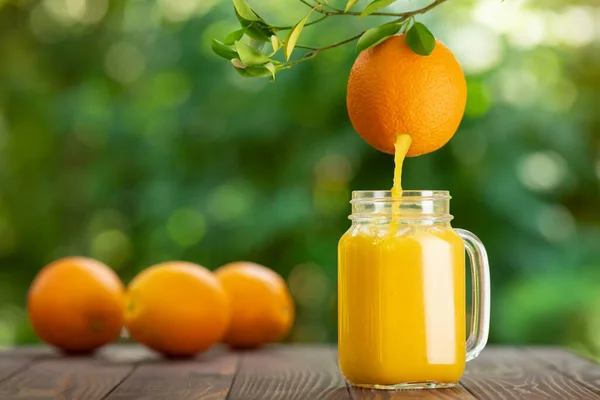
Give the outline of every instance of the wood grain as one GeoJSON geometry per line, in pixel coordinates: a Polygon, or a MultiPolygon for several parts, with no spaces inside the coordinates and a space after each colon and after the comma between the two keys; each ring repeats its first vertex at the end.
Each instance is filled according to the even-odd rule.
{"type": "Polygon", "coordinates": [[[523,349],[491,348],[485,350],[477,359],[469,363],[467,370],[461,381],[464,386],[479,399],[484,400],[525,399],[529,400],[548,399],[600,399],[600,397],[590,390],[564,375],[545,367],[545,365],[532,357],[523,349]]]}
{"type": "Polygon", "coordinates": [[[600,365],[557,348],[487,348],[478,359],[469,363],[460,385],[455,389],[383,391],[347,387],[337,366],[335,348],[328,346],[286,346],[280,345],[249,352],[233,352],[221,347],[189,360],[166,360],[139,346],[109,346],[93,357],[63,357],[45,347],[14,349],[0,353],[0,399],[130,400],[266,400],[270,399],[301,400],[433,399],[443,400],[466,399],[496,400],[513,399],[600,399],[600,365]]]}
{"type": "Polygon", "coordinates": [[[56,352],[51,348],[44,346],[34,345],[36,346],[22,346],[15,348],[7,348],[0,351],[0,382],[15,374],[20,371],[25,369],[31,365],[36,361],[44,357],[51,357],[56,355],[56,352]]]}
{"type": "Polygon", "coordinates": [[[335,361],[335,356],[331,347],[325,346],[296,346],[292,347],[274,346],[257,351],[250,351],[243,354],[240,362],[240,366],[229,395],[228,400],[262,400],[275,399],[298,400],[351,400],[350,395],[335,361]]]}
{"type": "Polygon", "coordinates": [[[159,400],[221,400],[225,399],[233,379],[240,355],[221,349],[216,349],[194,359],[190,360],[165,360],[159,359],[144,362],[138,366],[131,376],[106,397],[106,400],[144,400],[148,399],[159,400]]]}
{"type": "Polygon", "coordinates": [[[470,393],[460,386],[455,387],[457,388],[440,389],[434,390],[405,390],[391,391],[373,390],[358,388],[349,388],[353,399],[358,400],[389,400],[420,399],[443,400],[471,400],[476,399],[470,393]]]}
{"type": "Polygon", "coordinates": [[[125,378],[133,367],[128,365],[117,365],[106,361],[90,358],[62,358],[44,359],[35,363],[31,366],[5,380],[0,386],[0,399],[57,400],[88,400],[101,399],[125,378]]]}
{"type": "Polygon", "coordinates": [[[552,369],[569,377],[598,394],[600,394],[600,366],[596,363],[590,360],[581,357],[569,351],[555,348],[533,348],[528,350],[528,354],[532,357],[548,366],[552,369]]]}

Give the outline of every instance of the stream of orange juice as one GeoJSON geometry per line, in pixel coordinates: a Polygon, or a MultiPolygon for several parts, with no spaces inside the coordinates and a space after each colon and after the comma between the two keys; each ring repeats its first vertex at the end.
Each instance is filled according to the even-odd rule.
{"type": "Polygon", "coordinates": [[[395,165],[393,183],[392,192],[392,196],[395,198],[401,196],[402,188],[402,172],[403,164],[404,160],[412,142],[412,137],[407,134],[399,134],[396,140],[395,147],[395,154],[394,161],[395,165]]]}
{"type": "MultiPolygon", "coordinates": [[[[391,386],[415,383],[453,384],[459,380],[465,368],[465,297],[464,246],[462,240],[451,228],[449,222],[431,225],[404,222],[396,214],[389,224],[379,225],[372,222],[355,222],[350,230],[344,234],[339,243],[339,303],[339,364],[344,377],[352,384],[370,386],[391,386]]],[[[411,143],[410,135],[400,135],[396,143],[395,167],[393,197],[401,196],[401,172],[403,161],[411,143]]]]}

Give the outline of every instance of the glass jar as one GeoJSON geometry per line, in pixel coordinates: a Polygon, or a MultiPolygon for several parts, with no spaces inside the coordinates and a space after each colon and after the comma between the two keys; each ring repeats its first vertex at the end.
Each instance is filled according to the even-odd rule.
{"type": "Polygon", "coordinates": [[[451,197],[447,191],[404,191],[395,198],[390,191],[355,191],[352,195],[352,225],[340,240],[338,250],[338,342],[339,366],[346,380],[353,385],[373,388],[392,389],[437,388],[454,386],[462,376],[466,362],[476,357],[486,344],[489,330],[490,298],[489,267],[485,248],[476,236],[467,231],[452,228],[450,224],[449,201],[451,197]],[[466,338],[465,269],[465,249],[469,256],[473,283],[473,300],[470,335],[466,338]]]}

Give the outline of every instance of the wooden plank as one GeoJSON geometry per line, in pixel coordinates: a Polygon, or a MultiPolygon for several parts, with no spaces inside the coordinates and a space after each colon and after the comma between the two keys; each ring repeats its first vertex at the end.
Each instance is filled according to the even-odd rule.
{"type": "Polygon", "coordinates": [[[0,384],[0,399],[51,400],[57,399],[74,400],[88,400],[101,399],[125,378],[134,367],[127,365],[121,365],[98,359],[81,357],[63,357],[51,359],[44,359],[34,363],[28,368],[10,377],[0,384]]]}
{"type": "Polygon", "coordinates": [[[0,350],[0,382],[27,368],[36,360],[42,357],[54,354],[52,350],[46,347],[40,346],[24,346],[17,348],[7,348],[0,350]]]}
{"type": "Polygon", "coordinates": [[[390,399],[394,400],[415,399],[449,400],[471,400],[476,399],[470,393],[460,386],[454,388],[430,390],[403,390],[391,391],[373,390],[358,388],[351,388],[350,391],[354,400],[379,400],[390,399]]]}
{"type": "Polygon", "coordinates": [[[157,400],[222,400],[226,397],[238,364],[239,355],[221,348],[216,348],[194,359],[186,360],[168,360],[158,359],[151,361],[146,361],[139,365],[131,375],[111,393],[107,396],[105,400],[144,400],[148,399],[157,400]]]}
{"type": "Polygon", "coordinates": [[[39,351],[37,352],[27,352],[21,353],[13,350],[7,351],[5,350],[0,353],[0,382],[29,367],[34,361],[42,356],[39,351]]]}
{"type": "Polygon", "coordinates": [[[483,351],[477,359],[469,363],[466,373],[461,381],[464,386],[479,399],[484,400],[526,399],[530,400],[547,399],[600,399],[600,397],[590,390],[562,374],[545,367],[543,363],[536,360],[524,349],[506,348],[490,348],[483,351]]]}
{"type": "Polygon", "coordinates": [[[275,399],[298,400],[350,400],[351,398],[344,381],[335,361],[335,355],[331,346],[271,346],[261,350],[245,352],[242,356],[239,369],[232,386],[228,400],[262,400],[275,399]]]}
{"type": "Polygon", "coordinates": [[[584,386],[600,395],[600,366],[595,362],[576,355],[568,350],[556,348],[547,348],[534,348],[528,349],[529,354],[536,359],[553,369],[573,379],[584,386]]]}

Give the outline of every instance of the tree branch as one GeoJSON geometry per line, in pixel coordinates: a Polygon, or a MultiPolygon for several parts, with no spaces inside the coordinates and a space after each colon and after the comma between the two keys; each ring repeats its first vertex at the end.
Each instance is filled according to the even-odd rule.
{"type": "MultiPolygon", "coordinates": [[[[313,58],[322,52],[341,46],[359,39],[367,30],[364,30],[355,35],[335,43],[321,47],[315,47],[304,45],[296,45],[295,47],[301,49],[310,50],[304,56],[296,60],[285,63],[282,63],[275,60],[270,61],[276,65],[277,70],[289,69],[294,66],[309,60],[313,58]]],[[[320,0],[314,0],[317,5],[313,5],[307,0],[298,0],[315,11],[322,14],[322,16],[304,25],[307,26],[315,24],[333,15],[351,15],[355,16],[361,14],[361,12],[348,12],[325,4],[320,0]],[[324,7],[327,7],[334,11],[325,10],[324,7]]],[[[389,16],[397,17],[388,23],[405,23],[416,15],[423,14],[448,0],[435,0],[426,6],[416,10],[398,13],[376,12],[368,15],[389,16]]],[[[270,27],[276,31],[293,29],[293,26],[278,27],[272,26],[270,27]]]]}
{"type": "MultiPolygon", "coordinates": [[[[323,15],[323,16],[313,21],[309,22],[304,25],[304,27],[312,25],[317,23],[329,17],[329,15],[323,15]]],[[[289,30],[293,28],[295,26],[285,26],[281,27],[275,26],[272,28],[279,31],[282,30],[289,30]]]]}
{"type": "MultiPolygon", "coordinates": [[[[311,59],[320,53],[327,50],[344,45],[360,38],[366,31],[363,31],[351,37],[327,46],[315,48],[308,46],[295,46],[297,47],[312,50],[303,57],[295,61],[290,62],[283,68],[288,68],[311,59]]],[[[380,15],[397,16],[398,18],[389,23],[401,23],[416,15],[422,14],[445,2],[446,0],[435,0],[435,1],[423,8],[412,11],[400,13],[373,13],[369,15],[380,15]]],[[[331,12],[318,9],[314,10],[325,14],[323,18],[313,21],[313,23],[332,15],[360,15],[360,12],[349,13],[351,12],[345,13],[341,10],[339,12],[331,12]]],[[[299,0],[302,2],[312,7],[306,0],[299,0]]]]}
{"type": "Polygon", "coordinates": [[[319,49],[318,48],[304,45],[296,45],[295,48],[297,48],[311,50],[315,51],[319,49]]]}
{"type": "MultiPolygon", "coordinates": [[[[311,49],[312,51],[308,53],[302,58],[288,63],[290,67],[306,61],[311,59],[317,55],[322,52],[333,48],[338,47],[356,40],[360,38],[366,31],[361,31],[361,32],[353,36],[343,40],[326,46],[315,48],[308,46],[297,45],[295,47],[307,49],[311,49]]],[[[407,20],[411,17],[409,16],[405,17],[401,17],[395,20],[389,23],[400,23],[407,20]]],[[[443,2],[447,0],[439,0],[443,2]]]]}
{"type": "MultiPolygon", "coordinates": [[[[410,17],[416,15],[421,14],[426,12],[447,0],[436,0],[424,8],[411,11],[398,13],[384,12],[374,12],[368,15],[385,16],[406,17],[410,17]]],[[[329,16],[336,15],[345,15],[360,16],[363,12],[350,11],[346,12],[343,10],[339,9],[330,6],[328,6],[336,11],[330,11],[322,9],[315,9],[316,12],[329,16]]],[[[312,8],[315,8],[305,0],[298,0],[312,8]]]]}
{"type": "MultiPolygon", "coordinates": [[[[303,0],[298,0],[307,6],[311,8],[313,8],[315,7],[308,2],[309,1],[303,0]]],[[[320,10],[316,10],[314,11],[318,11],[320,10]]]]}

